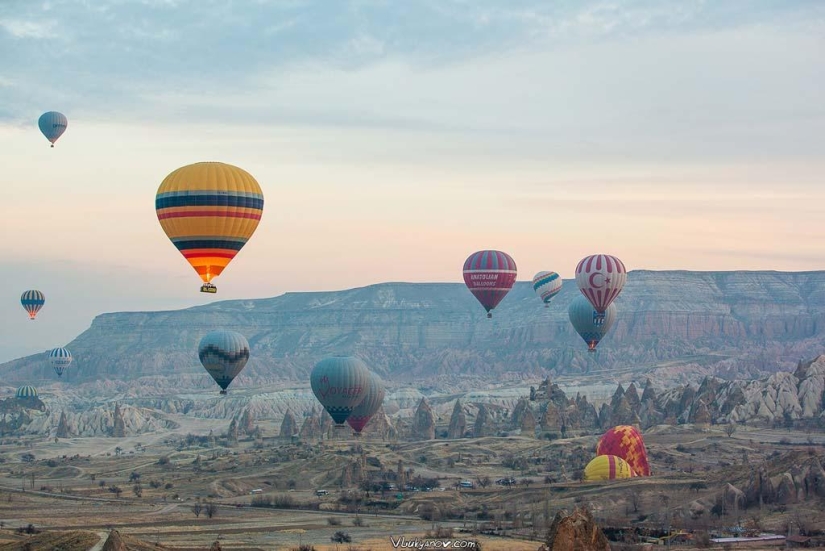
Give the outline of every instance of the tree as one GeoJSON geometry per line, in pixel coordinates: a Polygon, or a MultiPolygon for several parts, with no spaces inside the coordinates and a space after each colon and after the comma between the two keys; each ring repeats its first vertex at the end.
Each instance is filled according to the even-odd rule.
{"type": "Polygon", "coordinates": [[[138,483],[133,486],[133,492],[136,497],[142,497],[142,488],[141,484],[138,483]]]}
{"type": "Polygon", "coordinates": [[[638,513],[639,507],[641,504],[641,495],[639,489],[632,489],[627,492],[627,498],[629,502],[633,508],[633,513],[638,513]]]}
{"type": "Polygon", "coordinates": [[[478,476],[480,477],[477,477],[476,481],[481,488],[486,488],[490,483],[491,482],[489,477],[485,476],[484,477],[478,476]]]}
{"type": "Polygon", "coordinates": [[[728,437],[732,437],[732,436],[736,430],[736,426],[733,422],[729,422],[726,426],[724,430],[728,437]]]}
{"type": "Polygon", "coordinates": [[[218,506],[215,504],[210,502],[206,504],[204,511],[207,517],[211,519],[212,518],[216,515],[218,511],[218,506]]]}
{"type": "Polygon", "coordinates": [[[704,482],[698,481],[700,482],[694,482],[690,484],[690,490],[694,490],[698,494],[699,490],[706,489],[707,489],[707,484],[704,482]]]}
{"type": "Polygon", "coordinates": [[[200,502],[196,502],[196,503],[192,505],[191,509],[194,514],[198,518],[204,508],[200,502]]]}
{"type": "Polygon", "coordinates": [[[334,535],[330,538],[332,542],[339,543],[350,543],[352,540],[351,536],[347,533],[342,531],[336,531],[334,535]]]}
{"type": "Polygon", "coordinates": [[[130,475],[129,482],[139,482],[139,481],[141,477],[140,473],[136,472],[137,471],[132,471],[130,475]]]}

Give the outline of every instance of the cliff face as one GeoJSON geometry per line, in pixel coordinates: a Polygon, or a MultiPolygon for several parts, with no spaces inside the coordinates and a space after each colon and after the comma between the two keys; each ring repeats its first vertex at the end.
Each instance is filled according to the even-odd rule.
{"type": "MultiPolygon", "coordinates": [[[[344,291],[321,293],[292,293],[271,299],[228,301],[177,311],[103,314],[95,319],[90,328],[67,345],[75,359],[65,379],[68,384],[106,379],[136,379],[142,377],[185,378],[202,372],[195,351],[202,334],[219,327],[243,332],[251,344],[252,356],[242,377],[264,381],[305,379],[315,362],[329,354],[356,354],[389,380],[422,382],[428,379],[459,374],[500,381],[502,376],[533,377],[540,373],[576,373],[627,365],[647,366],[670,359],[690,362],[685,371],[695,372],[695,365],[709,367],[706,373],[724,376],[756,376],[773,369],[790,369],[797,358],[819,355],[825,326],[825,273],[632,271],[622,295],[616,301],[619,314],[615,327],[591,355],[570,326],[565,307],[579,293],[573,281],[567,281],[549,309],[542,308],[529,283],[518,282],[490,319],[462,284],[416,284],[388,283],[344,291]]],[[[0,375],[9,383],[52,378],[48,364],[39,354],[0,365],[0,375]]]]}

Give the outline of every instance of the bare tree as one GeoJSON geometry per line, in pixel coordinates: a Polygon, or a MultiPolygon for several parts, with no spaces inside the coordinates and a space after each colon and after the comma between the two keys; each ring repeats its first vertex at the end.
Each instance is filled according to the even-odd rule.
{"type": "Polygon", "coordinates": [[[482,488],[486,488],[490,484],[491,480],[488,476],[484,476],[484,477],[479,476],[476,480],[477,484],[482,488]]]}
{"type": "Polygon", "coordinates": [[[192,505],[191,509],[193,513],[194,513],[196,517],[200,517],[199,516],[203,510],[203,506],[200,502],[196,502],[196,503],[192,505]]]}
{"type": "Polygon", "coordinates": [[[634,488],[635,489],[630,489],[627,493],[627,498],[628,502],[633,508],[633,513],[638,513],[641,502],[641,494],[639,490],[634,488]]]}
{"type": "Polygon", "coordinates": [[[733,422],[729,422],[726,426],[724,430],[728,437],[732,437],[732,436],[736,430],[736,426],[733,422]]]}
{"type": "Polygon", "coordinates": [[[218,506],[215,504],[211,502],[207,503],[204,510],[207,517],[211,519],[212,518],[216,515],[218,511],[218,506]]]}

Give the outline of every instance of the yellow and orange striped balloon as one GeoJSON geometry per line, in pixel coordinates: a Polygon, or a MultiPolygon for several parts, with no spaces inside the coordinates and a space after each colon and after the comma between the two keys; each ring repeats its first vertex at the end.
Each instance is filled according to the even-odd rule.
{"type": "Polygon", "coordinates": [[[156,196],[156,213],[163,230],[179,251],[207,284],[222,272],[255,232],[262,215],[264,200],[260,185],[249,173],[232,165],[216,162],[201,162],[182,167],[172,172],[161,183],[156,196]]]}
{"type": "Polygon", "coordinates": [[[596,451],[597,455],[612,455],[624,459],[639,476],[650,476],[651,473],[643,437],[635,427],[628,425],[621,425],[612,428],[604,433],[597,444],[596,451]]]}

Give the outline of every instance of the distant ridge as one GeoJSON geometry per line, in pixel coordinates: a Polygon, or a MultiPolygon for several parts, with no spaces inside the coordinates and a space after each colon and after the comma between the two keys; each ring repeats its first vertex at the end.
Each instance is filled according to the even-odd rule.
{"type": "MultiPolygon", "coordinates": [[[[825,346],[825,271],[805,272],[752,271],[717,272],[633,270],[617,302],[618,318],[614,329],[592,356],[569,325],[566,308],[578,291],[573,281],[565,279],[562,291],[546,310],[527,281],[519,281],[489,319],[462,283],[382,283],[343,291],[287,293],[273,298],[223,301],[176,311],[111,313],[95,317],[91,327],[66,346],[75,358],[67,383],[105,379],[127,380],[145,376],[174,377],[201,372],[196,352],[199,339],[211,329],[228,328],[241,332],[250,341],[251,359],[243,375],[264,379],[303,379],[317,360],[333,353],[357,354],[389,379],[420,381],[459,374],[496,381],[504,372],[534,376],[613,369],[642,369],[667,361],[689,361],[708,366],[724,376],[751,375],[794,367],[801,357],[817,357],[825,346]]],[[[9,384],[51,378],[50,369],[40,354],[0,364],[0,373],[9,384]]]]}

